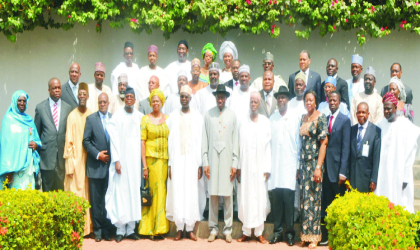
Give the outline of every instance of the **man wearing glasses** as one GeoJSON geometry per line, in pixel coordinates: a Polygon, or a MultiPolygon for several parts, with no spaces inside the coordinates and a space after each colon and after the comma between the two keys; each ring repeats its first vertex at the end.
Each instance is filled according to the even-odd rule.
{"type": "MultiPolygon", "coordinates": [[[[401,79],[402,73],[402,68],[400,63],[393,63],[390,70],[391,77],[397,76],[400,80],[401,79]]],[[[407,95],[405,104],[412,104],[413,95],[412,94],[412,89],[408,86],[405,84],[404,83],[405,89],[406,95],[407,95]]],[[[381,91],[381,96],[383,97],[389,90],[389,85],[384,86],[381,91]]]]}
{"type": "MultiPolygon", "coordinates": [[[[263,66],[264,72],[269,71],[273,71],[274,65],[274,55],[269,52],[267,52],[264,58],[262,66],[263,66]]],[[[284,81],[280,75],[274,75],[274,85],[273,89],[274,93],[278,91],[278,90],[282,85],[286,87],[287,87],[287,85],[284,81]]],[[[259,91],[263,90],[263,76],[257,78],[252,82],[251,87],[255,88],[258,92],[259,91]]]]}

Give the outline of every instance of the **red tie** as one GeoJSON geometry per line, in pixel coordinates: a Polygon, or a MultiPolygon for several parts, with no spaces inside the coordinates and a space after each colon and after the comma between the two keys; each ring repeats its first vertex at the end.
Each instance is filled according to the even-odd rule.
{"type": "Polygon", "coordinates": [[[235,84],[236,87],[238,85],[238,81],[236,81],[235,84]]]}
{"type": "Polygon", "coordinates": [[[54,103],[53,116],[54,124],[55,124],[57,131],[58,129],[58,119],[57,106],[57,102],[54,103]]]}
{"type": "Polygon", "coordinates": [[[334,117],[332,116],[330,117],[329,128],[329,134],[331,134],[332,125],[332,121],[334,117]]]}

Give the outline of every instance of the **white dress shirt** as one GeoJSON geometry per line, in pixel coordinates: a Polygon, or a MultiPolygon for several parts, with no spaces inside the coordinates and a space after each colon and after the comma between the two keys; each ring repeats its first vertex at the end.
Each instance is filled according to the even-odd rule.
{"type": "Polygon", "coordinates": [[[77,103],[79,103],[78,98],[78,92],[79,86],[79,82],[75,85],[70,81],[72,80],[68,80],[68,83],[72,91],[77,103]]]}
{"type": "Polygon", "coordinates": [[[358,139],[360,132],[361,134],[361,139],[363,139],[368,126],[369,121],[366,121],[365,124],[362,125],[358,124],[358,131],[356,139],[357,137],[358,139]],[[360,131],[359,128],[362,127],[364,128],[360,131]]]}
{"type": "Polygon", "coordinates": [[[272,90],[268,93],[264,91],[263,90],[264,94],[265,98],[264,98],[266,103],[269,103],[271,109],[273,94],[273,90],[272,90]]]}
{"type": "Polygon", "coordinates": [[[300,72],[304,73],[305,75],[305,83],[306,87],[308,84],[308,80],[309,70],[309,66],[308,69],[305,71],[300,70],[300,72]]]}
{"type": "MultiPolygon", "coordinates": [[[[58,132],[60,119],[61,105],[61,100],[60,98],[57,102],[57,130],[58,132]]],[[[53,114],[54,109],[54,105],[56,102],[54,101],[49,97],[48,100],[49,98],[49,103],[51,111],[52,116],[53,114]]]]}

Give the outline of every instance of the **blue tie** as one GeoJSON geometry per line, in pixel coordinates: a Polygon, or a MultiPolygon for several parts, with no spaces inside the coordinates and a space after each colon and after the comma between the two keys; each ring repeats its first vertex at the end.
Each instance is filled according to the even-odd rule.
{"type": "Polygon", "coordinates": [[[361,126],[360,125],[358,129],[359,131],[357,139],[357,147],[358,151],[360,150],[360,146],[362,139],[362,133],[363,127],[361,126]]]}
{"type": "Polygon", "coordinates": [[[109,140],[109,135],[106,128],[107,123],[106,118],[106,116],[102,116],[103,124],[104,132],[106,137],[107,143],[109,140]]]}
{"type": "Polygon", "coordinates": [[[74,97],[75,97],[77,104],[78,102],[78,87],[77,86],[73,86],[72,88],[74,97]]]}

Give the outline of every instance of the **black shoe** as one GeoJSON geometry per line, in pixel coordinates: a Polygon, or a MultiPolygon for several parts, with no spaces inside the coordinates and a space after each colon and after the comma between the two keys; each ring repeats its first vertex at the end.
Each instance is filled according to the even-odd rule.
{"type": "Polygon", "coordinates": [[[319,244],[317,245],[322,246],[328,246],[328,240],[324,241],[319,242],[319,244]]]}
{"type": "Polygon", "coordinates": [[[269,244],[274,244],[280,242],[284,241],[283,240],[283,237],[281,236],[274,236],[269,242],[269,244]]]}
{"type": "Polygon", "coordinates": [[[111,241],[112,240],[111,236],[105,234],[103,237],[104,240],[107,241],[111,241]]]}
{"type": "Polygon", "coordinates": [[[121,235],[117,235],[115,239],[117,243],[121,242],[123,240],[123,236],[121,235]]]}
{"type": "Polygon", "coordinates": [[[100,242],[102,239],[102,237],[100,236],[95,236],[95,240],[96,242],[100,242]]]}
{"type": "Polygon", "coordinates": [[[292,237],[288,237],[287,239],[287,243],[289,246],[293,246],[295,243],[294,239],[292,237]]]}
{"type": "Polygon", "coordinates": [[[140,237],[135,233],[131,234],[125,238],[128,238],[126,239],[140,240],[140,237]]]}

